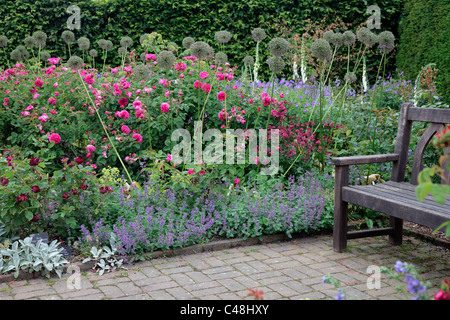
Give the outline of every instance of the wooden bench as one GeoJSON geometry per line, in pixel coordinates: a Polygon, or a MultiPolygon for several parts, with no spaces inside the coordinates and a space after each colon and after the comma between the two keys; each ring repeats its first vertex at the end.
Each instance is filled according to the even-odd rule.
{"type": "MultiPolygon", "coordinates": [[[[335,169],[335,197],[333,244],[334,251],[341,252],[347,247],[347,240],[364,237],[385,235],[389,235],[389,241],[393,244],[402,244],[403,220],[436,229],[443,223],[450,220],[450,203],[448,199],[443,205],[436,203],[429,194],[422,203],[416,199],[415,188],[418,182],[418,175],[422,167],[423,155],[426,147],[436,132],[443,130],[446,124],[450,124],[450,110],[446,109],[416,108],[410,102],[402,105],[400,112],[397,137],[393,154],[341,157],[332,159],[335,169]],[[347,213],[348,203],[356,205],[389,215],[389,227],[358,231],[347,232],[347,213]],[[365,164],[379,163],[392,162],[393,164],[390,181],[373,185],[361,185],[349,186],[349,166],[365,164]],[[405,176],[412,125],[414,121],[431,123],[423,134],[416,147],[413,162],[411,177],[411,182],[405,182],[405,176]]],[[[445,173],[446,177],[450,177],[448,169],[445,173]]]]}

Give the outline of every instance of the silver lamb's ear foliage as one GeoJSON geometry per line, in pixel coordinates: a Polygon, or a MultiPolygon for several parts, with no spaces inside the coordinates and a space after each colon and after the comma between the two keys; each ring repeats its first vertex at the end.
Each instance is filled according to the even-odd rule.
{"type": "Polygon", "coordinates": [[[66,12],[70,14],[73,14],[68,18],[67,22],[67,26],[69,30],[73,30],[76,29],[80,30],[81,28],[81,10],[78,6],[74,5],[70,5],[67,9],[66,12]]]}
{"type": "Polygon", "coordinates": [[[381,29],[381,10],[378,6],[374,5],[372,5],[367,8],[366,13],[370,13],[372,14],[368,19],[366,23],[367,27],[370,29],[381,29]]]}

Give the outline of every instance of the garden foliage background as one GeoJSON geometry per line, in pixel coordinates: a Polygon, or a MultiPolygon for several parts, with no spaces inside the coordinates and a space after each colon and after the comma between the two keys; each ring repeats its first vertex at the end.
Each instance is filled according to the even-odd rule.
{"type": "MultiPolygon", "coordinates": [[[[78,5],[81,10],[81,30],[75,30],[76,38],[85,36],[93,42],[102,38],[110,40],[114,43],[113,51],[118,50],[122,36],[130,36],[135,43],[139,43],[139,37],[145,33],[158,32],[163,38],[181,45],[183,38],[189,36],[195,39],[210,42],[214,37],[214,33],[220,30],[227,30],[234,36],[227,48],[228,61],[233,65],[239,64],[248,53],[254,54],[255,48],[249,33],[257,26],[265,30],[269,39],[281,35],[275,24],[284,22],[294,33],[302,34],[309,24],[328,25],[335,22],[338,18],[348,25],[348,29],[353,30],[365,23],[369,15],[365,12],[372,3],[358,0],[316,0],[272,1],[267,0],[237,1],[215,0],[169,0],[165,1],[151,0],[104,0],[92,1],[42,0],[38,1],[28,0],[7,1],[1,0],[0,13],[3,18],[0,27],[0,33],[11,39],[8,48],[23,44],[23,39],[39,29],[47,33],[48,37],[46,50],[57,56],[64,57],[67,46],[61,38],[61,33],[67,28],[66,23],[69,15],[66,10],[69,5],[78,5]]],[[[376,3],[382,9],[381,24],[383,30],[390,30],[397,38],[399,19],[402,11],[404,0],[383,0],[376,3]]],[[[264,62],[268,57],[267,42],[261,44],[261,57],[264,62]]],[[[106,63],[119,63],[118,58],[110,55],[106,63]]],[[[368,58],[368,66],[377,63],[368,58]]],[[[269,72],[264,75],[269,78],[269,72]]],[[[390,66],[392,70],[394,60],[390,66]]],[[[4,63],[3,57],[0,63],[4,63]]]]}

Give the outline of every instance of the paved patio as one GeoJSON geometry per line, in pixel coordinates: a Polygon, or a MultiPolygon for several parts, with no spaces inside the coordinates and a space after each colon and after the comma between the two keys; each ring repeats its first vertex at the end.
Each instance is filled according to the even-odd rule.
{"type": "MultiPolygon", "coordinates": [[[[393,267],[398,260],[412,263],[419,269],[421,278],[438,286],[442,279],[450,277],[449,250],[405,235],[403,246],[391,246],[385,237],[380,237],[350,240],[348,250],[340,254],[332,251],[332,235],[322,235],[293,239],[289,241],[244,246],[201,253],[153,259],[128,266],[128,270],[120,270],[100,276],[91,272],[81,272],[81,289],[69,287],[67,283],[68,274],[64,274],[62,278],[24,280],[0,283],[0,300],[20,300],[29,299],[52,300],[90,300],[121,299],[180,300],[184,299],[215,300],[251,300],[252,296],[247,298],[248,288],[259,289],[264,292],[264,300],[335,299],[337,291],[332,285],[321,282],[324,275],[330,274],[341,282],[341,289],[345,291],[348,297],[360,300],[371,300],[376,299],[387,300],[406,299],[396,289],[398,282],[387,278],[385,274],[381,274],[380,289],[370,289],[367,284],[369,276],[374,275],[368,271],[368,266],[382,266],[393,267]]],[[[432,289],[428,291],[432,297],[439,289],[432,289]]]]}

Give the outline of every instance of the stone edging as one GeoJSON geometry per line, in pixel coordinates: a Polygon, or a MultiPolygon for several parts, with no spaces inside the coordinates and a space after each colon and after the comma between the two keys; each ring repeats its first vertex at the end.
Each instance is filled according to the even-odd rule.
{"type": "MultiPolygon", "coordinates": [[[[187,247],[164,251],[160,250],[143,254],[143,259],[148,260],[162,258],[170,256],[174,256],[194,254],[204,252],[222,250],[238,247],[277,242],[278,241],[286,241],[295,238],[309,236],[313,236],[313,234],[294,234],[291,239],[285,234],[276,234],[272,235],[266,235],[261,238],[257,237],[244,239],[240,238],[214,241],[208,243],[192,245],[187,247]]],[[[31,273],[21,271],[18,278],[15,279],[13,274],[8,274],[0,275],[0,283],[15,281],[35,279],[38,278],[43,278],[39,272],[31,273]]],[[[96,263],[92,261],[85,263],[79,261],[70,263],[64,267],[64,273],[66,273],[69,266],[74,266],[82,272],[91,271],[96,263]]],[[[52,274],[50,279],[56,277],[58,275],[52,274]]],[[[132,257],[125,257],[129,259],[132,257]]]]}

